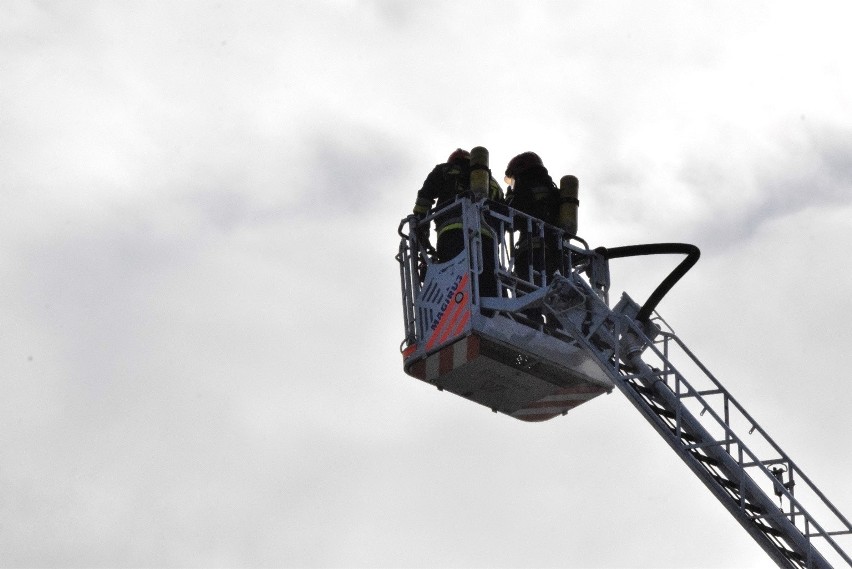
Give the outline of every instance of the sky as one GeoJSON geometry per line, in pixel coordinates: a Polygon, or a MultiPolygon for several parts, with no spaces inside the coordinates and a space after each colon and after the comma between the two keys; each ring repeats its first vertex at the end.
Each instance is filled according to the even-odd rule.
{"type": "MultiPolygon", "coordinates": [[[[427,173],[457,147],[486,146],[497,179],[512,155],[533,149],[554,175],[573,174],[580,178],[580,233],[593,247],[683,241],[699,246],[703,257],[657,308],[674,330],[841,511],[852,516],[849,365],[852,275],[847,246],[852,236],[852,74],[848,8],[837,2],[623,1],[287,1],[1,1],[0,12],[0,565],[8,567],[771,567],[770,560],[617,390],[540,425],[516,421],[404,375],[399,347],[403,337],[396,233],[427,173]]],[[[644,299],[676,263],[675,258],[612,261],[612,295],[644,299]]]]}

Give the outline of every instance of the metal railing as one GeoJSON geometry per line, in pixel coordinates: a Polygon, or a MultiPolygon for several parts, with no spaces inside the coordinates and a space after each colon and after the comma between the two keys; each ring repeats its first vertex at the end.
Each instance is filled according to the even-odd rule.
{"type": "MultiPolygon", "coordinates": [[[[556,272],[561,275],[586,273],[591,285],[604,300],[608,292],[608,272],[598,264],[591,270],[598,256],[583,239],[567,234],[560,229],[505,205],[485,200],[473,202],[468,197],[461,197],[454,202],[431,212],[420,220],[412,215],[401,221],[398,230],[401,240],[396,258],[400,266],[400,270],[405,336],[402,346],[414,344],[419,338],[415,303],[421,291],[428,268],[439,263],[436,248],[425,236],[439,237],[440,227],[434,228],[432,223],[450,219],[461,224],[464,241],[464,253],[468,255],[473,291],[473,305],[480,307],[479,276],[483,271],[485,256],[490,254],[497,284],[497,298],[517,299],[550,285],[556,272]]],[[[524,314],[510,314],[511,317],[523,320],[524,314]]]]}

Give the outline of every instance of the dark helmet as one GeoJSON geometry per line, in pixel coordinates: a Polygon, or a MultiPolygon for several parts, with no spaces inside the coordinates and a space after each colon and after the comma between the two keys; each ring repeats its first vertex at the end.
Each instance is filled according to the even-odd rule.
{"type": "Polygon", "coordinates": [[[470,153],[467,151],[459,148],[452,152],[448,158],[446,163],[452,163],[456,161],[462,160],[469,161],[470,159],[470,153]]]}
{"type": "Polygon", "coordinates": [[[514,178],[518,175],[534,167],[544,167],[542,160],[536,153],[529,151],[520,154],[511,159],[506,168],[505,176],[509,178],[514,178]]]}

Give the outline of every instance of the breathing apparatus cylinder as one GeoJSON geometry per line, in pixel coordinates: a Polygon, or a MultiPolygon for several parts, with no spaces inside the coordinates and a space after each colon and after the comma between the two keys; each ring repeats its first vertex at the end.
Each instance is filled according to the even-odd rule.
{"type": "Polygon", "coordinates": [[[489,193],[490,180],[489,163],[489,154],[487,149],[478,145],[470,150],[470,189],[477,200],[488,197],[489,193]]]}
{"type": "Polygon", "coordinates": [[[559,188],[561,202],[559,210],[558,225],[562,229],[568,234],[576,237],[578,228],[578,208],[579,204],[578,195],[578,178],[572,175],[565,175],[560,180],[560,190],[559,188]]]}

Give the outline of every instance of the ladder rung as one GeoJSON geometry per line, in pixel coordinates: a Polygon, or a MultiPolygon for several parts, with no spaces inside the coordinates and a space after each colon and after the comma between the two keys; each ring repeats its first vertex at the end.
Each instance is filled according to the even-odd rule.
{"type": "Polygon", "coordinates": [[[745,468],[756,467],[754,466],[762,465],[768,468],[770,466],[774,464],[785,464],[789,461],[784,458],[776,458],[778,459],[765,460],[758,462],[745,462],[741,465],[745,468]]]}
{"type": "Polygon", "coordinates": [[[794,551],[789,550],[784,547],[779,546],[778,548],[782,553],[784,555],[789,559],[796,562],[804,564],[806,560],[804,556],[794,551]]]}
{"type": "Polygon", "coordinates": [[[650,405],[650,407],[657,415],[666,417],[670,419],[675,419],[678,415],[673,411],[660,407],[656,405],[650,405]]]}
{"type": "Polygon", "coordinates": [[[691,397],[712,395],[721,394],[725,393],[725,391],[721,389],[714,389],[712,390],[708,390],[692,392],[682,393],[677,396],[680,398],[684,398],[691,397]]]}
{"type": "Polygon", "coordinates": [[[693,457],[701,462],[715,466],[717,466],[721,463],[718,460],[700,453],[696,451],[690,451],[693,457]]]}
{"type": "Polygon", "coordinates": [[[743,509],[753,513],[762,515],[764,512],[763,508],[757,505],[748,502],[740,504],[743,509]]]}
{"type": "Polygon", "coordinates": [[[692,443],[697,443],[698,439],[689,433],[682,430],[678,432],[675,428],[672,428],[671,431],[675,436],[679,436],[683,440],[692,443]]]}
{"type": "Polygon", "coordinates": [[[738,485],[730,480],[714,475],[713,478],[717,482],[722,486],[731,490],[736,491],[740,491],[738,485]]]}
{"type": "Polygon", "coordinates": [[[782,532],[772,527],[762,523],[755,522],[755,524],[760,530],[766,534],[771,535],[778,537],[782,536],[782,532]]]}
{"type": "Polygon", "coordinates": [[[658,400],[655,392],[651,389],[640,384],[636,383],[631,385],[638,393],[655,401],[658,400]]]}
{"type": "Polygon", "coordinates": [[[822,537],[826,535],[831,536],[844,535],[848,535],[852,534],[852,531],[848,530],[839,530],[837,531],[828,531],[823,533],[819,532],[812,532],[807,534],[806,537],[822,537]]]}

